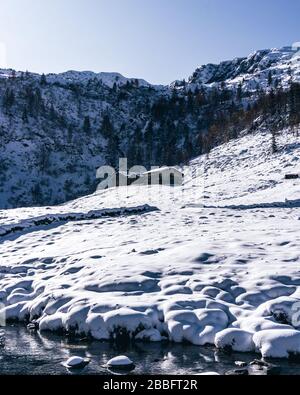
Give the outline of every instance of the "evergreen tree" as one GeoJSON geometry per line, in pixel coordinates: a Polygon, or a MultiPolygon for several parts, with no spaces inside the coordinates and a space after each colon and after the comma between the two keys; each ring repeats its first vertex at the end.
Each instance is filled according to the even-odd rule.
{"type": "Polygon", "coordinates": [[[72,199],[72,196],[74,184],[72,180],[67,179],[64,184],[64,191],[66,196],[66,200],[68,200],[72,199]]]}
{"type": "Polygon", "coordinates": [[[90,117],[88,116],[87,115],[84,119],[83,128],[83,132],[88,135],[90,134],[91,130],[91,126],[90,117]]]}
{"type": "Polygon", "coordinates": [[[28,115],[26,107],[23,109],[22,119],[24,123],[28,123],[28,115]]]}
{"type": "Polygon", "coordinates": [[[45,74],[42,74],[41,77],[40,82],[41,86],[43,86],[47,85],[47,80],[45,74]]]}
{"type": "Polygon", "coordinates": [[[274,128],[273,127],[271,132],[272,134],[271,146],[271,150],[273,154],[277,153],[278,151],[276,136],[276,132],[274,128]]]}
{"type": "Polygon", "coordinates": [[[37,205],[42,205],[44,202],[43,193],[41,187],[39,183],[37,183],[32,187],[31,191],[32,199],[33,199],[33,203],[37,205]]]}
{"type": "Polygon", "coordinates": [[[110,138],[113,132],[113,126],[110,119],[108,115],[106,114],[103,119],[101,127],[101,131],[102,135],[106,138],[110,138]]]}
{"type": "Polygon", "coordinates": [[[154,164],[153,161],[153,152],[154,136],[153,123],[154,122],[150,121],[147,126],[145,131],[144,138],[146,149],[146,160],[147,164],[151,165],[154,164]]]}
{"type": "Polygon", "coordinates": [[[268,85],[271,86],[272,86],[273,82],[273,78],[272,73],[273,72],[269,71],[268,76],[268,85]]]}
{"type": "Polygon", "coordinates": [[[49,117],[52,122],[55,122],[57,118],[57,115],[53,104],[51,104],[50,109],[49,117]]]}
{"type": "Polygon", "coordinates": [[[237,89],[237,95],[236,93],[237,99],[238,100],[236,101],[241,102],[242,98],[242,85],[240,82],[237,89]]]}
{"type": "Polygon", "coordinates": [[[69,126],[67,130],[67,141],[70,145],[72,143],[73,139],[73,127],[71,126],[69,126]]]}
{"type": "Polygon", "coordinates": [[[12,89],[8,88],[7,88],[4,93],[2,102],[3,106],[7,111],[9,109],[14,105],[15,101],[15,95],[12,89]]]}
{"type": "Polygon", "coordinates": [[[44,105],[41,92],[39,88],[34,89],[32,86],[27,86],[26,89],[25,94],[25,98],[29,115],[36,117],[39,113],[40,111],[44,109],[44,105]]]}
{"type": "Polygon", "coordinates": [[[288,97],[289,117],[289,126],[294,127],[300,123],[300,84],[292,83],[290,86],[288,97]]]}

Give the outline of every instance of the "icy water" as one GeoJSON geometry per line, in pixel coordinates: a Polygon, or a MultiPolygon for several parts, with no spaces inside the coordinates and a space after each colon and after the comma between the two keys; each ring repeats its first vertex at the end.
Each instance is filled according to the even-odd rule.
{"type": "MultiPolygon", "coordinates": [[[[19,325],[5,328],[1,331],[5,333],[5,343],[0,349],[0,375],[14,374],[37,375],[43,374],[60,375],[72,374],[89,375],[98,374],[102,375],[111,374],[103,365],[111,358],[124,353],[136,363],[136,370],[130,374],[196,374],[211,371],[215,371],[222,374],[236,368],[234,361],[252,362],[258,356],[251,354],[241,354],[237,353],[228,355],[209,347],[199,347],[187,345],[140,343],[125,348],[113,346],[108,343],[94,342],[83,340],[70,340],[54,335],[43,335],[28,330],[24,327],[19,325]],[[70,357],[76,355],[91,359],[91,363],[82,370],[70,373],[61,363],[70,357]]],[[[282,374],[300,374],[300,363],[294,363],[286,361],[274,361],[282,370],[282,374]]]]}

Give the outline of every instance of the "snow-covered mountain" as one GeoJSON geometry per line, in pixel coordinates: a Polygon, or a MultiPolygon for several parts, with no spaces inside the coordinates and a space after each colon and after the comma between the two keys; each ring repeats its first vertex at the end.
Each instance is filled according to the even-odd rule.
{"type": "Polygon", "coordinates": [[[123,333],[136,340],[160,341],[166,338],[175,342],[187,341],[197,345],[211,344],[219,347],[243,352],[254,351],[266,357],[287,357],[300,352],[299,304],[300,300],[299,249],[300,235],[299,230],[300,180],[285,180],[286,173],[300,173],[300,143],[296,133],[284,129],[278,136],[276,154],[270,151],[271,135],[268,130],[260,129],[216,148],[190,162],[185,169],[185,183],[182,188],[156,187],[125,187],[101,191],[56,207],[17,209],[0,211],[1,254],[0,275],[0,298],[5,307],[0,313],[5,313],[8,319],[35,322],[41,331],[63,331],[90,335],[96,339],[110,339],[123,333]]]}
{"type": "MultiPolygon", "coordinates": [[[[286,89],[290,82],[300,82],[300,48],[288,47],[283,48],[257,51],[244,58],[237,58],[231,61],[226,61],[219,64],[210,64],[202,66],[195,71],[193,75],[189,78],[187,83],[189,88],[202,87],[211,88],[221,83],[225,83],[225,87],[229,89],[237,89],[240,84],[244,91],[255,93],[258,90],[268,90],[275,87],[281,86],[286,89]]],[[[182,81],[177,81],[171,86],[180,86],[185,85],[182,81]]]]}
{"type": "Polygon", "coordinates": [[[0,81],[0,95],[2,102],[0,109],[0,144],[1,148],[0,183],[0,207],[9,207],[62,202],[74,197],[94,191],[96,169],[120,156],[124,156],[121,151],[128,151],[128,142],[130,135],[135,133],[139,125],[145,126],[149,117],[145,108],[155,95],[157,87],[150,87],[145,81],[125,78],[115,73],[68,72],[63,74],[42,76],[29,73],[17,73],[4,69],[0,81]]]}
{"type": "Polygon", "coordinates": [[[300,65],[297,51],[289,47],[278,50],[259,51],[245,58],[200,67],[187,82],[176,82],[168,86],[154,86],[141,79],[126,78],[117,73],[69,72],[58,74],[41,75],[7,70],[0,70],[0,207],[5,208],[38,205],[57,204],[93,192],[96,184],[96,169],[103,164],[117,165],[119,157],[127,157],[131,165],[175,165],[185,163],[216,146],[238,136],[240,132],[252,132],[268,118],[284,127],[298,122],[292,113],[291,102],[297,111],[299,90],[295,89],[290,96],[284,96],[283,91],[289,90],[292,83],[299,82],[300,65]],[[280,95],[277,101],[282,106],[277,108],[267,95],[280,95]],[[274,121],[274,110],[278,116],[274,121]]]}
{"type": "MultiPolygon", "coordinates": [[[[128,83],[133,83],[139,86],[146,87],[153,86],[146,81],[142,79],[132,78],[127,78],[119,73],[115,72],[105,72],[97,73],[90,71],[75,71],[71,70],[66,72],[57,74],[49,74],[45,75],[47,82],[54,84],[54,83],[58,84],[67,85],[71,83],[78,83],[82,84],[87,83],[92,80],[97,81],[113,89],[114,83],[118,86],[122,86],[128,83]]],[[[24,72],[17,72],[11,69],[0,69],[0,78],[8,79],[13,78],[19,78],[24,77],[24,72]]],[[[29,75],[33,78],[40,80],[41,75],[34,73],[27,73],[27,77],[29,75]]]]}
{"type": "Polygon", "coordinates": [[[141,87],[147,87],[152,86],[148,82],[142,79],[130,78],[125,77],[119,73],[112,73],[106,72],[96,73],[88,71],[81,72],[75,71],[69,71],[64,73],[58,74],[50,74],[46,76],[48,81],[54,83],[66,84],[73,83],[87,83],[91,80],[96,80],[111,88],[116,84],[116,86],[122,86],[128,83],[133,83],[141,87]]]}

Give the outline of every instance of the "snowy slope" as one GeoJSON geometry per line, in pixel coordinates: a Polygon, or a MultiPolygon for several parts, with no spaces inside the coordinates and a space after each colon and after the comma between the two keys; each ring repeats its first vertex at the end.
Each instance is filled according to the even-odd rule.
{"type": "Polygon", "coordinates": [[[279,153],[270,155],[270,135],[266,130],[253,135],[248,135],[213,150],[209,156],[196,158],[185,171],[186,178],[184,188],[152,187],[118,188],[100,192],[56,207],[4,210],[0,212],[1,229],[13,228],[14,232],[1,238],[0,291],[1,302],[6,306],[2,311],[10,319],[37,320],[41,331],[63,329],[70,332],[89,334],[96,339],[109,339],[125,328],[130,336],[138,340],[160,341],[166,337],[175,342],[188,341],[196,345],[213,344],[219,347],[230,347],[239,351],[256,351],[265,356],[287,357],[294,352],[299,352],[300,324],[297,320],[300,298],[299,246],[300,192],[300,180],[284,181],[284,173],[300,171],[300,139],[285,131],[278,142],[279,153]],[[33,221],[41,216],[61,220],[36,226],[33,221]],[[94,219],[89,215],[92,210],[102,210],[103,215],[94,219]],[[105,210],[113,208],[115,217],[105,216],[105,210]],[[132,210],[131,215],[123,209],[127,207],[132,210]]]}
{"type": "MultiPolygon", "coordinates": [[[[254,94],[259,90],[267,91],[277,86],[287,87],[291,81],[296,82],[300,82],[300,52],[298,48],[288,47],[284,47],[279,49],[270,49],[257,51],[244,58],[237,58],[231,61],[226,61],[219,64],[212,64],[204,65],[197,69],[188,80],[187,85],[189,89],[201,88],[210,89],[225,82],[225,88],[230,89],[237,89],[240,84],[244,92],[248,92],[254,94]],[[269,76],[272,75],[272,85],[269,84],[269,76]]],[[[177,81],[170,85],[180,88],[182,85],[182,81],[177,81]]]]}

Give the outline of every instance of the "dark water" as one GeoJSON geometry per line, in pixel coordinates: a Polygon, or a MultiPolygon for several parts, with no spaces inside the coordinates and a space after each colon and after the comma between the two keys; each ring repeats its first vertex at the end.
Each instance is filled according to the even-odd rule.
{"type": "MultiPolygon", "coordinates": [[[[0,347],[0,375],[12,374],[16,375],[20,374],[31,375],[48,374],[55,375],[78,374],[84,375],[101,374],[111,374],[103,366],[110,359],[118,355],[126,355],[132,359],[137,366],[133,374],[194,374],[212,371],[222,374],[236,368],[234,361],[252,362],[258,355],[244,354],[225,354],[209,347],[198,347],[190,345],[161,344],[151,343],[140,343],[122,348],[105,343],[82,340],[70,340],[54,335],[42,335],[38,333],[29,331],[21,325],[4,328],[0,331],[5,333],[4,346],[0,347]],[[70,357],[75,355],[91,359],[90,364],[82,370],[71,373],[61,364],[70,357]]],[[[276,365],[280,365],[282,374],[300,374],[300,363],[294,363],[286,361],[275,361],[276,365]]]]}

